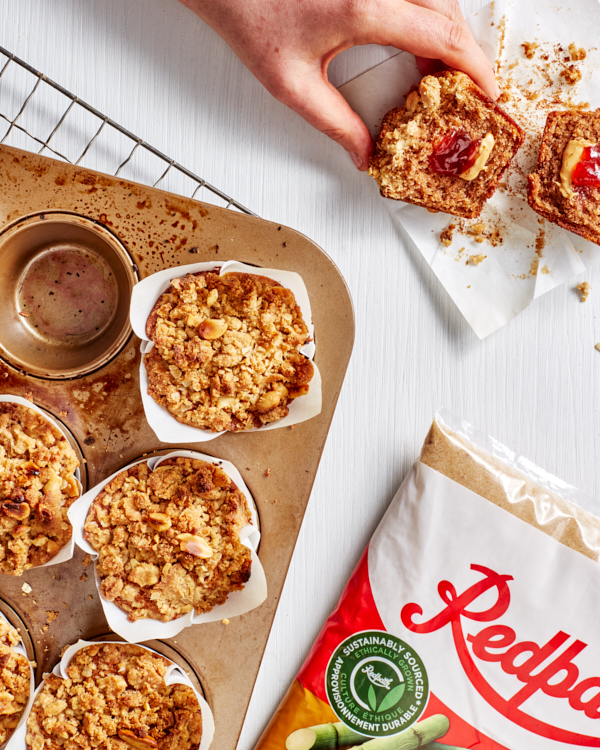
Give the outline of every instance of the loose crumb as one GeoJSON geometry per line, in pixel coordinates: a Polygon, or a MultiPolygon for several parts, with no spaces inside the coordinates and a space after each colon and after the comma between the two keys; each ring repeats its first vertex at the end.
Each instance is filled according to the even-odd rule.
{"type": "Polygon", "coordinates": [[[59,616],[59,612],[57,611],[46,611],[47,620],[47,624],[52,622],[59,616]]]}
{"type": "Polygon", "coordinates": [[[565,66],[565,69],[561,71],[560,75],[565,81],[568,85],[573,86],[581,80],[582,76],[581,72],[573,65],[565,66]]]}
{"type": "Polygon", "coordinates": [[[81,581],[85,581],[87,578],[88,577],[86,573],[85,572],[80,576],[79,580],[81,581]]]}
{"type": "Polygon", "coordinates": [[[264,471],[264,475],[266,478],[270,477],[270,468],[267,468],[265,472],[264,471]]]}
{"type": "Polygon", "coordinates": [[[585,281],[580,284],[576,285],[576,289],[580,294],[580,301],[585,303],[590,293],[591,289],[591,285],[585,281]]]}
{"type": "Polygon", "coordinates": [[[546,265],[540,269],[540,273],[545,274],[550,274],[550,270],[548,266],[546,265]]]}
{"type": "Polygon", "coordinates": [[[28,312],[19,311],[19,315],[26,318],[30,315],[29,314],[28,312]]]}
{"type": "Polygon", "coordinates": [[[595,347],[596,350],[600,351],[600,342],[596,344],[595,347]]]}
{"type": "Polygon", "coordinates": [[[29,584],[25,582],[22,586],[21,588],[25,595],[26,595],[32,592],[33,589],[32,588],[29,584]]]}
{"type": "Polygon", "coordinates": [[[89,553],[87,554],[86,554],[82,562],[83,566],[86,567],[87,567],[91,565],[91,558],[89,553]]]}
{"type": "Polygon", "coordinates": [[[227,625],[231,622],[230,621],[228,618],[224,618],[223,620],[222,618],[222,624],[227,625]]]}
{"type": "Polygon", "coordinates": [[[447,247],[451,245],[453,237],[453,233],[456,227],[455,223],[451,223],[443,230],[440,235],[440,239],[441,243],[447,247]]]}
{"type": "Polygon", "coordinates": [[[481,254],[477,255],[469,256],[468,263],[470,265],[478,266],[487,256],[483,255],[484,254],[481,254]]]}
{"type": "Polygon", "coordinates": [[[536,43],[532,42],[525,42],[521,44],[523,48],[525,56],[529,59],[532,59],[535,55],[535,50],[540,46],[536,43]]]}
{"type": "Polygon", "coordinates": [[[584,60],[587,56],[587,51],[583,48],[578,48],[575,43],[571,43],[568,48],[572,60],[577,61],[584,60]]]}

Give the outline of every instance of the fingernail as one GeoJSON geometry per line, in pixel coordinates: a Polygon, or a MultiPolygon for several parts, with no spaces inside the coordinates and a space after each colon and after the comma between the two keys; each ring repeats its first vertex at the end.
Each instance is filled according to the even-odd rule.
{"type": "Polygon", "coordinates": [[[363,163],[363,161],[361,157],[355,152],[350,152],[350,155],[355,166],[360,169],[363,163]]]}

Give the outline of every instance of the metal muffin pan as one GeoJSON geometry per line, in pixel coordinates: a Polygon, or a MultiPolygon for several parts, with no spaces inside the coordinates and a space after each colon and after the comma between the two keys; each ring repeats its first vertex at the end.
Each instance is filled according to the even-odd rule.
{"type": "Polygon", "coordinates": [[[133,261],[119,241],[101,225],[75,214],[43,212],[20,220],[0,232],[0,286],[11,293],[0,295],[0,318],[3,322],[1,339],[6,359],[16,367],[36,376],[61,379],[80,376],[99,368],[119,352],[131,334],[128,312],[131,293],[137,279],[133,261]]]}
{"type": "MultiPolygon", "coordinates": [[[[236,259],[259,267],[272,267],[299,272],[308,287],[318,344],[316,359],[323,380],[323,407],[320,415],[295,427],[248,434],[225,434],[211,441],[181,446],[231,461],[240,469],[257,505],[262,533],[259,555],[267,577],[269,598],[259,607],[225,624],[218,622],[189,627],[165,644],[179,654],[199,679],[215,716],[214,750],[234,750],[244,718],[351,353],[355,334],[352,303],[342,276],[327,255],[311,241],[294,230],[239,213],[3,146],[0,150],[0,237],[10,227],[26,226],[29,218],[58,213],[78,216],[110,236],[129,256],[124,265],[141,279],[157,271],[193,262],[236,259]]],[[[0,330],[0,392],[28,396],[64,424],[78,444],[84,458],[88,488],[145,453],[180,447],[161,443],[145,421],[139,390],[140,341],[131,334],[117,352],[79,363],[80,371],[67,376],[58,369],[41,377],[17,363],[0,330]]],[[[0,597],[29,630],[39,677],[54,666],[63,647],[81,638],[89,640],[106,634],[108,629],[96,591],[92,569],[77,548],[73,559],[60,565],[30,570],[22,578],[0,577],[0,597]],[[21,589],[26,582],[33,589],[28,593],[21,589]]],[[[15,301],[15,277],[0,276],[1,293],[15,301]]],[[[0,268],[4,266],[3,247],[0,241],[0,268]]],[[[49,278],[53,286],[60,287],[60,278],[49,278]]],[[[18,316],[26,325],[30,317],[18,316]]]]}

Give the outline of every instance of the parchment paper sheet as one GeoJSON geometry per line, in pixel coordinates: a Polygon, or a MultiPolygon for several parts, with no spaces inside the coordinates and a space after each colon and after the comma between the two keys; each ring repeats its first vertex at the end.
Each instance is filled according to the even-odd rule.
{"type": "Polygon", "coordinates": [[[89,554],[93,561],[97,589],[108,624],[113,631],[130,643],[142,642],[153,639],[165,639],[173,637],[190,625],[216,621],[241,615],[257,607],[266,599],[267,593],[266,577],[256,551],[260,538],[258,527],[258,516],[252,496],[241,475],[233,464],[194,451],[178,450],[165,455],[137,461],[120,469],[81,497],[69,510],[69,518],[73,524],[75,541],[80,548],[89,554]],[[130,622],[125,612],[115,604],[105,599],[101,593],[101,580],[96,569],[97,553],[84,538],[84,526],[91,504],[104,487],[108,483],[122,471],[146,460],[152,471],[166,459],[178,456],[200,459],[220,466],[246,497],[251,513],[252,524],[246,525],[240,532],[240,541],[251,550],[252,563],[250,578],[241,591],[232,592],[224,603],[215,607],[209,612],[196,614],[192,611],[167,623],[148,618],[130,622]]]}
{"type": "MultiPolygon", "coordinates": [[[[598,0],[575,0],[569,4],[551,3],[546,0],[495,0],[467,19],[476,39],[497,69],[501,87],[510,93],[511,100],[502,106],[528,133],[528,138],[505,178],[507,189],[499,188],[478,219],[463,224],[484,223],[488,226],[501,226],[502,244],[496,247],[487,242],[476,243],[471,236],[456,233],[450,248],[441,244],[440,233],[451,223],[457,223],[459,219],[443,213],[433,214],[421,207],[381,198],[392,215],[406,230],[479,338],[484,338],[524,310],[533,300],[595,264],[600,257],[600,247],[545,221],[529,208],[526,201],[526,174],[535,167],[539,141],[548,111],[565,109],[564,102],[587,102],[591,110],[600,106],[598,30],[600,26],[600,5],[598,0]],[[570,43],[587,50],[586,60],[575,63],[583,77],[575,86],[568,86],[561,77],[556,47],[564,48],[563,61],[570,43]],[[533,60],[526,59],[521,45],[526,42],[539,44],[533,60]],[[467,263],[469,256],[486,256],[479,264],[467,263]],[[542,54],[550,54],[550,63],[543,73],[542,54]],[[563,104],[550,101],[555,94],[560,94],[563,104]]],[[[383,114],[403,103],[406,92],[421,79],[412,55],[401,53],[339,87],[341,92],[366,123],[376,138],[383,114]]]]}
{"type": "MultiPolygon", "coordinates": [[[[28,661],[30,668],[30,689],[29,698],[18,724],[10,738],[3,747],[3,750],[14,750],[21,745],[24,740],[25,732],[25,724],[34,699],[35,685],[35,677],[33,668],[28,658],[27,652],[21,640],[14,648],[19,653],[23,655],[28,661]]],[[[0,619],[9,624],[11,624],[4,615],[0,612],[0,619]]]]}
{"type": "MultiPolygon", "coordinates": [[[[16,403],[36,411],[57,428],[65,437],[68,440],[61,425],[54,419],[33,403],[26,399],[18,396],[6,395],[0,395],[0,402],[16,403]]],[[[51,560],[44,564],[36,567],[47,567],[68,561],[72,558],[74,549],[74,536],[72,534],[70,539],[66,545],[62,547],[56,555],[51,560]]],[[[82,491],[80,467],[75,470],[74,475],[79,487],[80,496],[82,491]]]]}
{"type": "MultiPolygon", "coordinates": [[[[165,684],[170,685],[180,683],[191,687],[199,703],[202,717],[202,735],[199,750],[208,750],[214,736],[215,727],[213,714],[207,702],[194,686],[188,676],[175,663],[171,662],[165,677],[165,684]]],[[[87,646],[103,643],[119,643],[115,641],[89,641],[79,640],[77,643],[67,648],[61,659],[52,670],[55,675],[67,679],[66,669],[76,653],[87,646]]],[[[24,722],[19,731],[19,743],[9,750],[26,750],[26,726],[24,722]]],[[[43,680],[34,693],[32,692],[31,701],[24,715],[26,719],[34,699],[43,687],[43,680]]],[[[159,653],[144,646],[139,646],[154,653],[159,653]]],[[[6,750],[10,747],[10,741],[6,748],[6,750]]],[[[12,737],[16,739],[16,732],[12,737]]]]}
{"type": "MultiPolygon", "coordinates": [[[[158,298],[171,284],[171,279],[220,267],[220,275],[233,272],[259,274],[273,279],[293,292],[313,340],[299,350],[314,363],[314,373],[307,395],[293,400],[289,406],[289,413],[285,418],[260,428],[261,432],[297,424],[318,415],[321,411],[322,399],[321,377],[317,366],[314,362],[315,348],[311,308],[307,290],[303,280],[298,273],[267,268],[259,268],[234,261],[226,261],[222,263],[207,262],[175,267],[154,274],[140,282],[134,287],[131,301],[130,318],[133,329],[137,336],[142,339],[141,350],[143,355],[155,345],[146,336],[146,322],[158,298]]],[[[168,443],[205,442],[217,437],[224,432],[213,433],[180,423],[148,395],[148,381],[143,356],[140,366],[140,390],[146,418],[159,439],[168,443]]],[[[258,431],[254,427],[250,432],[258,431]]]]}

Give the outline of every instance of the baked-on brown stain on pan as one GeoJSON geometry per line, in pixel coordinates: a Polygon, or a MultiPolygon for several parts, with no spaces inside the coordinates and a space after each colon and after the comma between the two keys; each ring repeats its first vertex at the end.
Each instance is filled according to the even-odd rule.
{"type": "MultiPolygon", "coordinates": [[[[317,341],[316,361],[323,379],[323,409],[319,416],[292,428],[245,434],[225,434],[211,441],[177,446],[160,443],[145,421],[139,391],[139,340],[132,336],[118,354],[103,367],[73,380],[49,380],[21,373],[6,360],[0,360],[0,392],[23,395],[29,392],[36,403],[60,419],[72,432],[84,454],[91,486],[146,452],[182,446],[231,461],[240,470],[256,502],[261,521],[262,538],[259,552],[269,587],[268,599],[258,608],[225,624],[218,622],[189,627],[168,643],[189,663],[200,678],[215,717],[214,750],[234,750],[243,721],[350,356],[354,337],[353,308],[344,280],[328,256],[307,238],[291,229],[259,219],[3,146],[0,150],[0,232],[9,224],[41,212],[72,212],[104,225],[122,244],[143,278],[164,268],[197,262],[236,259],[253,265],[296,271],[304,278],[310,298],[317,341]]],[[[27,624],[34,643],[39,675],[52,668],[65,644],[106,634],[108,629],[93,581],[93,567],[84,565],[84,554],[78,550],[68,563],[29,571],[21,578],[1,576],[1,596],[27,624]],[[60,613],[43,633],[47,610],[60,613]],[[26,580],[33,591],[24,595],[21,587],[26,580]]]]}

